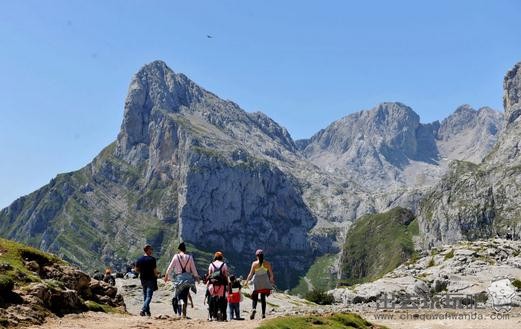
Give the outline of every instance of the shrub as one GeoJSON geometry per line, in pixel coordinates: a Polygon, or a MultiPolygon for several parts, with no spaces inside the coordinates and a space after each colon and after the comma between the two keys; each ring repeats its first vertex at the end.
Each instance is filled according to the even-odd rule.
{"type": "Polygon", "coordinates": [[[450,259],[454,257],[454,250],[452,249],[444,256],[444,260],[446,260],[450,259]]]}
{"type": "Polygon", "coordinates": [[[306,294],[304,298],[310,301],[320,305],[329,305],[333,304],[334,300],[334,297],[330,294],[327,293],[323,290],[314,288],[313,290],[307,293],[306,294]]]}
{"type": "Polygon", "coordinates": [[[515,279],[512,282],[512,283],[517,289],[521,289],[521,280],[515,279]]]}
{"type": "Polygon", "coordinates": [[[5,275],[0,275],[0,291],[3,294],[10,291],[14,288],[14,281],[9,277],[5,275]]]}

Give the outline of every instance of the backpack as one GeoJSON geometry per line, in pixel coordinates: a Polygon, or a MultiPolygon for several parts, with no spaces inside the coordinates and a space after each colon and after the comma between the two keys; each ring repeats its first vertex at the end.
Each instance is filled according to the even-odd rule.
{"type": "Polygon", "coordinates": [[[211,264],[215,270],[210,274],[209,278],[209,282],[214,285],[226,285],[227,283],[226,277],[222,269],[225,263],[223,262],[219,268],[217,268],[212,262],[211,264]]]}

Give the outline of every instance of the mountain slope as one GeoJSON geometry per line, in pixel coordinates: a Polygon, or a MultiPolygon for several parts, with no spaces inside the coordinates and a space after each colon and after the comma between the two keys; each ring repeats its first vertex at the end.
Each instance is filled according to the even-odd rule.
{"type": "Polygon", "coordinates": [[[414,254],[413,237],[418,231],[418,226],[413,213],[403,208],[395,208],[387,212],[364,216],[358,220],[348,232],[340,261],[340,281],[349,284],[372,281],[391,271],[410,258],[414,254]]]}
{"type": "Polygon", "coordinates": [[[143,67],[133,78],[125,105],[124,120],[117,140],[100,153],[93,162],[76,172],[60,175],[38,191],[19,199],[0,213],[0,231],[4,235],[58,253],[70,261],[87,268],[98,268],[106,264],[121,266],[138,256],[145,242],[154,243],[164,265],[180,239],[203,251],[224,250],[234,265],[244,273],[255,249],[264,248],[279,270],[281,286],[289,286],[294,279],[296,270],[303,270],[312,260],[307,233],[317,221],[302,199],[302,192],[295,178],[280,170],[274,163],[286,153],[292,153],[295,147],[287,131],[262,114],[245,112],[232,102],[222,100],[194,84],[183,75],[174,73],[162,62],[157,61],[143,67]]]}
{"type": "Polygon", "coordinates": [[[418,218],[420,226],[424,239],[424,244],[428,247],[445,243],[450,243],[461,240],[493,237],[497,235],[505,236],[510,226],[513,231],[518,232],[521,227],[521,213],[519,209],[519,199],[517,191],[521,187],[519,183],[521,178],[521,158],[518,145],[521,134],[521,122],[518,118],[521,106],[520,98],[521,92],[521,63],[517,63],[506,75],[504,79],[504,95],[505,117],[506,126],[497,143],[489,155],[478,165],[466,162],[457,162],[452,165],[449,172],[443,178],[426,196],[421,205],[418,218]]]}
{"type": "MultiPolygon", "coordinates": [[[[437,136],[440,124],[423,125],[411,109],[400,103],[384,103],[375,109],[346,117],[306,142],[295,143],[286,130],[263,113],[248,113],[232,102],[223,100],[202,88],[183,75],[175,73],[159,60],[143,67],[132,79],[125,105],[123,121],[117,139],[103,150],[91,163],[77,171],[59,175],[44,187],[15,201],[0,212],[0,234],[55,253],[86,269],[100,268],[106,265],[119,268],[136,259],[145,243],[153,244],[161,266],[165,266],[181,239],[189,244],[199,262],[199,270],[204,273],[209,254],[221,249],[238,274],[246,275],[255,249],[263,248],[276,268],[279,287],[293,287],[318,256],[338,253],[342,247],[347,229],[354,220],[365,214],[384,211],[397,206],[415,207],[424,191],[409,186],[411,179],[420,185],[439,176],[437,136]],[[319,162],[332,156],[339,166],[356,164],[352,172],[342,167],[324,169],[319,162]],[[426,172],[412,170],[423,167],[432,169],[427,178],[420,176],[426,172]]],[[[458,120],[448,121],[440,135],[450,143],[459,130],[478,129],[457,124],[458,120]]],[[[494,125],[495,120],[476,119],[476,125],[483,121],[494,125]]]]}

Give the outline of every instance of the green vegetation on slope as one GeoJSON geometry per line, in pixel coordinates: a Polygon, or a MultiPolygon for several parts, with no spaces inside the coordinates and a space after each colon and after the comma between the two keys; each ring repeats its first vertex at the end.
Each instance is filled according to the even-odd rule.
{"type": "Polygon", "coordinates": [[[377,328],[385,329],[385,327],[380,326],[376,326],[356,314],[350,313],[343,313],[339,314],[335,314],[323,316],[316,315],[302,316],[291,316],[281,317],[265,321],[257,328],[260,329],[318,329],[334,329],[338,328],[367,329],[379,329],[377,328]]]}
{"type": "Polygon", "coordinates": [[[34,260],[41,266],[47,265],[51,263],[64,263],[54,255],[48,254],[34,248],[12,241],[0,238],[0,292],[4,292],[12,290],[16,286],[20,287],[31,282],[40,282],[42,281],[38,276],[31,272],[23,265],[23,259],[34,260]]]}
{"type": "Polygon", "coordinates": [[[313,263],[304,277],[300,278],[298,285],[291,290],[291,294],[304,296],[308,292],[310,291],[308,281],[311,285],[311,289],[327,290],[335,288],[336,282],[336,276],[329,271],[335,262],[336,258],[336,255],[327,254],[317,258],[314,263],[313,263]]]}
{"type": "Polygon", "coordinates": [[[387,212],[362,216],[348,231],[343,249],[340,266],[342,272],[341,279],[343,283],[348,285],[376,280],[392,270],[413,256],[414,250],[412,238],[418,231],[418,225],[413,214],[409,210],[401,208],[395,208],[387,212]]]}

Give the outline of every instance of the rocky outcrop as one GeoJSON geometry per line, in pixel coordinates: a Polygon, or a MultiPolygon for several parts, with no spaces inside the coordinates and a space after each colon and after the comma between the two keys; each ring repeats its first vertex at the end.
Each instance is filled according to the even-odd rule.
{"type": "Polygon", "coordinates": [[[521,125],[516,116],[516,112],[519,105],[519,95],[521,88],[518,63],[505,77],[505,116],[507,124],[496,145],[489,155],[478,165],[466,162],[454,162],[449,171],[439,183],[435,185],[422,202],[420,207],[418,219],[423,236],[424,247],[430,247],[444,243],[453,243],[460,240],[471,240],[499,236],[504,236],[510,231],[518,236],[521,229],[520,213],[518,205],[519,199],[516,192],[519,188],[521,158],[518,151],[518,141],[521,134],[521,125]]]}
{"type": "MultiPolygon", "coordinates": [[[[375,305],[379,302],[381,307],[387,294],[388,303],[397,302],[411,300],[411,296],[428,298],[432,300],[440,300],[444,295],[455,299],[470,298],[468,303],[479,303],[488,307],[492,307],[493,301],[489,294],[489,289],[494,282],[506,279],[518,285],[518,281],[521,276],[521,258],[519,252],[521,248],[521,242],[501,239],[491,239],[440,246],[424,253],[419,259],[410,261],[400,266],[376,281],[346,288],[339,288],[332,291],[337,301],[352,304],[362,303],[375,305]]],[[[521,289],[517,289],[517,293],[511,300],[511,306],[521,306],[521,289]]]]}
{"type": "Polygon", "coordinates": [[[47,316],[63,316],[64,314],[85,312],[91,310],[110,310],[116,312],[125,312],[125,303],[116,288],[106,283],[91,279],[88,275],[64,262],[56,257],[23,245],[6,240],[0,239],[0,260],[2,264],[0,268],[0,318],[3,326],[12,326],[42,324],[47,316]]]}
{"type": "Polygon", "coordinates": [[[518,118],[521,113],[521,90],[519,86],[521,85],[521,63],[517,63],[506,75],[504,79],[503,87],[504,91],[504,98],[505,118],[507,125],[512,124],[518,118]]]}

